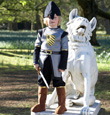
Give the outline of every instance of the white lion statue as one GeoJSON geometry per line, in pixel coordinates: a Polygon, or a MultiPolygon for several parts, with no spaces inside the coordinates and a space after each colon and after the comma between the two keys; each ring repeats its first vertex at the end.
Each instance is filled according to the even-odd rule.
{"type": "MultiPolygon", "coordinates": [[[[74,9],[70,12],[69,17],[69,21],[67,24],[67,30],[69,34],[69,52],[67,68],[65,72],[63,74],[63,79],[66,83],[66,88],[65,86],[66,92],[66,104],[69,106],[74,106],[74,104],[83,106],[81,112],[81,114],[85,115],[89,115],[90,113],[89,106],[94,104],[95,100],[94,92],[95,88],[95,85],[97,81],[98,75],[98,71],[97,64],[94,51],[89,40],[92,38],[90,38],[92,35],[92,31],[95,29],[96,25],[97,22],[95,17],[91,19],[90,23],[86,18],[78,16],[78,10],[76,9],[74,9]]],[[[48,107],[53,104],[57,101],[57,97],[56,88],[51,95],[48,95],[46,104],[48,107]]]]}

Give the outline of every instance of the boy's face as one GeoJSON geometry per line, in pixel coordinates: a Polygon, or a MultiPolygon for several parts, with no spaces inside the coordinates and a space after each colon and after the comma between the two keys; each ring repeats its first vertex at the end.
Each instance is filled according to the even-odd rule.
{"type": "Polygon", "coordinates": [[[48,20],[48,26],[52,28],[57,28],[58,24],[58,17],[55,13],[54,15],[54,19],[51,19],[49,15],[48,20]]]}

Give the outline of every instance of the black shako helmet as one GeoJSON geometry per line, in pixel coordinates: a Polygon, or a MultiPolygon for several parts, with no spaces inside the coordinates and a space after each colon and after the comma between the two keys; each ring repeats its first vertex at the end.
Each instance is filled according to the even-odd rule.
{"type": "Polygon", "coordinates": [[[54,14],[58,15],[56,16],[61,16],[61,14],[60,10],[57,6],[53,1],[50,1],[47,6],[44,13],[44,18],[48,17],[49,15],[51,19],[54,19],[54,14]]]}

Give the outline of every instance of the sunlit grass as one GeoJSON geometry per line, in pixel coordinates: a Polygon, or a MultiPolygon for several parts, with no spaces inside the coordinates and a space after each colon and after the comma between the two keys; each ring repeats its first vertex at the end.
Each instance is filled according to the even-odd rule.
{"type": "Polygon", "coordinates": [[[5,50],[1,52],[0,55],[0,69],[2,69],[2,71],[0,72],[7,71],[11,71],[26,70],[30,70],[28,69],[32,70],[33,68],[33,51],[29,52],[27,51],[29,50],[23,50],[21,53],[21,50],[18,50],[16,53],[15,50],[12,50],[8,51],[10,50],[6,51],[5,50]]]}
{"type": "MultiPolygon", "coordinates": [[[[33,49],[32,51],[31,49],[29,53],[28,50],[24,50],[18,49],[19,50],[11,49],[3,49],[1,50],[0,59],[0,68],[9,68],[13,69],[17,68],[21,69],[30,67],[31,66],[32,68],[33,64],[33,49]]],[[[110,66],[109,62],[110,64],[110,59],[109,60],[108,58],[108,63],[105,58],[106,57],[107,57],[104,53],[102,57],[99,55],[102,55],[102,53],[96,56],[97,60],[98,70],[101,71],[110,71],[110,66]]],[[[110,55],[109,57],[108,55],[109,59],[110,57],[110,55]]]]}
{"type": "Polygon", "coordinates": [[[30,41],[30,40],[25,41],[23,40],[17,40],[15,41],[0,41],[0,49],[33,49],[34,48],[34,44],[35,40],[30,41]]]}
{"type": "Polygon", "coordinates": [[[107,33],[105,32],[107,31],[96,31],[96,34],[102,34],[102,35],[107,33]]]}
{"type": "Polygon", "coordinates": [[[101,71],[110,71],[110,64],[98,63],[97,62],[98,68],[98,70],[101,71]]]}
{"type": "Polygon", "coordinates": [[[24,56],[20,58],[18,57],[14,57],[1,55],[0,58],[0,62],[1,60],[2,64],[6,65],[4,64],[16,65],[20,65],[24,66],[25,64],[32,65],[32,56],[28,57],[31,59],[28,59],[25,57],[24,56]]]}

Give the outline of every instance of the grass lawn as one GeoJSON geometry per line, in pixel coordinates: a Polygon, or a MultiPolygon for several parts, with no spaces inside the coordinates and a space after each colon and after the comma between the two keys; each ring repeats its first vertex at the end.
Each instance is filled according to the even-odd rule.
{"type": "MultiPolygon", "coordinates": [[[[29,53],[28,50],[21,50],[3,49],[2,50],[0,53],[0,63],[1,61],[0,68],[0,110],[0,115],[29,115],[30,113],[30,109],[37,101],[37,89],[38,87],[37,82],[36,71],[35,71],[33,66],[32,59],[33,50],[29,50],[31,51],[29,53]]],[[[96,89],[95,94],[96,98],[101,101],[101,105],[102,109],[100,110],[99,115],[109,115],[110,113],[110,71],[110,65],[106,63],[98,63],[99,75],[98,81],[96,85],[96,89]]],[[[53,88],[52,87],[49,89],[49,93],[52,92],[53,88]]]]}
{"type": "Polygon", "coordinates": [[[4,69],[5,70],[0,72],[4,72],[3,73],[7,71],[11,71],[26,70],[31,70],[35,69],[33,67],[33,62],[32,60],[33,56],[32,58],[33,54],[33,50],[27,51],[29,50],[24,49],[26,50],[21,49],[23,50],[19,49],[19,50],[8,49],[1,49],[0,56],[0,69],[4,69]]]}
{"type": "Polygon", "coordinates": [[[110,71],[110,64],[102,63],[97,63],[98,67],[98,69],[100,72],[103,71],[110,71]]]}
{"type": "MultiPolygon", "coordinates": [[[[30,109],[37,101],[38,96],[37,95],[37,87],[38,89],[36,72],[33,66],[32,57],[33,59],[33,48],[34,42],[36,38],[36,31],[32,36],[32,33],[17,33],[11,33],[1,32],[0,35],[0,115],[29,115],[30,113],[30,109]]],[[[99,36],[99,43],[100,41],[101,47],[95,49],[97,61],[99,73],[98,81],[96,85],[96,89],[95,93],[96,99],[100,100],[101,102],[101,109],[98,115],[110,115],[110,54],[110,50],[109,46],[110,42],[110,39],[107,38],[110,37],[110,36],[106,36],[107,40],[100,38],[104,36],[99,36]]],[[[53,87],[51,86],[50,90],[49,88],[49,93],[53,91],[53,87]]]]}

